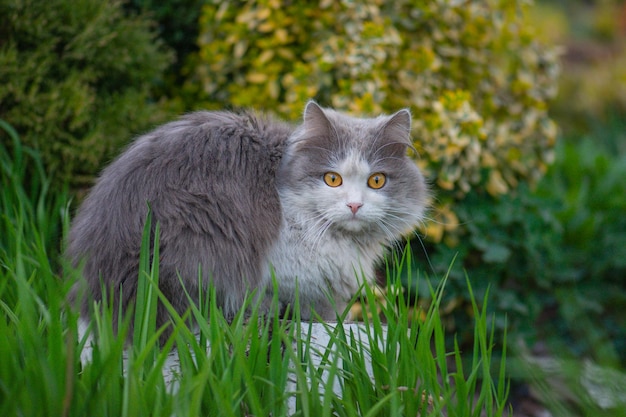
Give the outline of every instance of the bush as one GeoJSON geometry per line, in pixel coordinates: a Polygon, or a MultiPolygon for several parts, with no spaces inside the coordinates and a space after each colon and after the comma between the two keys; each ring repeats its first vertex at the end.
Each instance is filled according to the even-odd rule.
{"type": "Polygon", "coordinates": [[[561,203],[556,215],[562,229],[562,244],[557,254],[567,268],[561,268],[569,273],[569,279],[563,284],[554,286],[558,309],[557,332],[565,337],[565,348],[573,349],[573,353],[593,357],[599,362],[606,365],[614,365],[619,362],[626,367],[626,321],[622,313],[626,307],[626,286],[623,279],[626,273],[626,187],[623,182],[626,177],[626,150],[623,139],[626,126],[623,118],[575,143],[563,143],[559,159],[553,170],[540,185],[537,193],[544,198],[553,194],[561,203]]]}
{"type": "MultiPolygon", "coordinates": [[[[470,190],[485,190],[492,195],[506,194],[521,181],[533,181],[542,176],[551,160],[556,128],[546,111],[548,100],[554,96],[558,68],[555,51],[537,44],[522,12],[523,1],[428,2],[407,0],[389,3],[367,0],[348,2],[315,1],[285,3],[273,0],[251,1],[210,1],[201,14],[198,63],[185,89],[194,93],[198,104],[212,109],[233,105],[271,110],[291,119],[298,118],[307,99],[314,98],[323,104],[354,113],[374,113],[408,107],[413,110],[415,144],[421,158],[419,162],[436,182],[439,212],[435,216],[450,215],[449,203],[463,198],[470,190]]],[[[443,225],[433,222],[428,233],[439,240],[443,233],[443,225]]]]}
{"type": "MultiPolygon", "coordinates": [[[[77,186],[88,184],[93,175],[132,135],[162,120],[163,114],[150,96],[151,85],[160,78],[171,57],[156,37],[151,22],[144,17],[125,18],[119,1],[84,0],[71,2],[61,0],[39,1],[0,0],[0,90],[0,117],[14,126],[24,143],[40,151],[47,172],[53,176],[53,187],[57,188],[67,183],[77,186]]],[[[2,143],[7,144],[11,140],[6,135],[0,136],[2,143]]]]}
{"type": "Polygon", "coordinates": [[[464,332],[468,322],[465,308],[470,305],[463,285],[467,270],[478,299],[491,287],[499,328],[507,326],[514,337],[524,336],[527,342],[538,340],[547,341],[558,355],[592,358],[602,365],[626,367],[626,322],[622,313],[626,307],[626,288],[623,278],[626,274],[626,202],[624,182],[626,175],[626,150],[623,146],[624,121],[590,137],[562,142],[558,148],[556,161],[534,191],[524,184],[511,194],[497,198],[473,194],[469,195],[457,209],[459,221],[466,224],[456,246],[432,245],[427,248],[431,261],[439,275],[447,271],[442,266],[457,253],[457,259],[451,271],[444,305],[448,305],[448,330],[464,332]]]}
{"type": "Polygon", "coordinates": [[[186,76],[189,56],[198,51],[197,41],[198,33],[198,21],[204,0],[168,0],[164,1],[144,0],[128,0],[123,3],[125,8],[129,13],[146,14],[157,22],[159,36],[167,46],[173,50],[175,58],[168,69],[163,82],[155,86],[155,90],[164,94],[169,98],[174,98],[167,104],[174,111],[180,111],[181,106],[180,87],[186,76]]]}

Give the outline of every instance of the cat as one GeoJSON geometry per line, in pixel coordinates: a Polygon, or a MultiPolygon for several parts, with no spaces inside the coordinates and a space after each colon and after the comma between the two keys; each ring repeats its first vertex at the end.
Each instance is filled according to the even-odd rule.
{"type": "MultiPolygon", "coordinates": [[[[213,285],[219,306],[226,317],[232,318],[242,307],[246,294],[255,291],[270,300],[275,287],[282,308],[293,308],[297,293],[301,320],[334,320],[363,283],[375,280],[375,267],[384,255],[387,247],[417,227],[422,220],[429,195],[424,176],[406,152],[410,146],[411,114],[407,109],[374,118],[355,118],[309,101],[304,109],[302,124],[295,126],[250,112],[201,111],[189,114],[138,138],[104,170],[77,211],[69,232],[66,255],[75,267],[82,267],[86,292],[78,281],[71,295],[87,315],[92,301],[104,300],[103,290],[113,297],[114,313],[121,306],[124,311],[133,303],[137,289],[141,239],[149,204],[154,222],[159,224],[159,288],[181,315],[189,306],[181,282],[192,296],[213,285]]],[[[160,304],[156,315],[159,327],[169,321],[165,308],[160,304]]]]}

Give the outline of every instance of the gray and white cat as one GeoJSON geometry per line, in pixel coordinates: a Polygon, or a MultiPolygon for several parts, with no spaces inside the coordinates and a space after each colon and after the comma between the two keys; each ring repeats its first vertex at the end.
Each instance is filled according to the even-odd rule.
{"type": "MultiPolygon", "coordinates": [[[[121,303],[124,310],[136,298],[141,238],[149,204],[161,231],[159,287],[179,313],[189,308],[179,275],[189,294],[196,294],[213,283],[221,310],[230,318],[241,308],[246,293],[256,290],[271,297],[273,275],[277,281],[280,303],[293,306],[297,288],[302,319],[314,319],[313,310],[324,320],[333,320],[364,281],[374,281],[375,268],[387,246],[414,229],[422,219],[428,193],[422,173],[406,155],[410,142],[411,115],[406,109],[389,116],[365,119],[354,118],[308,102],[302,124],[296,127],[249,113],[195,112],[138,138],[119,158],[107,167],[79,209],[71,227],[66,255],[76,267],[81,264],[89,295],[75,291],[84,313],[89,311],[90,300],[101,300],[103,286],[113,295],[115,312],[121,303]]],[[[169,319],[161,305],[157,317],[159,326],[169,319]]]]}

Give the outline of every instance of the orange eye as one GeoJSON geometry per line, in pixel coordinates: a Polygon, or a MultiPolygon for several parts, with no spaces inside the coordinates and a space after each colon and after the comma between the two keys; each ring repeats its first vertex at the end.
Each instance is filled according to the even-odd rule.
{"type": "Polygon", "coordinates": [[[342,183],[342,178],[338,173],[334,172],[329,172],[324,174],[324,181],[328,186],[333,187],[337,187],[341,185],[342,183]]]}
{"type": "Polygon", "coordinates": [[[385,174],[381,173],[373,173],[368,179],[368,186],[373,189],[378,189],[382,188],[385,184],[386,182],[386,178],[385,174]]]}

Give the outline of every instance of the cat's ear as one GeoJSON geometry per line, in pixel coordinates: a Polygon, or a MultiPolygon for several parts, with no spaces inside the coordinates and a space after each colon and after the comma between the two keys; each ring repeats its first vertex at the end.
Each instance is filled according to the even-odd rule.
{"type": "Polygon", "coordinates": [[[331,130],[331,124],[323,110],[315,101],[309,101],[305,107],[303,121],[303,125],[308,135],[314,137],[329,137],[331,130]]]}
{"type": "Polygon", "coordinates": [[[387,143],[385,147],[386,150],[391,152],[394,156],[400,157],[406,154],[407,147],[411,147],[411,139],[410,135],[412,119],[410,111],[407,109],[403,109],[388,117],[382,127],[382,136],[387,143]]]}
{"type": "Polygon", "coordinates": [[[407,109],[403,109],[388,117],[384,124],[383,129],[386,136],[390,139],[396,139],[394,140],[410,143],[410,136],[412,119],[410,111],[407,109]]]}

